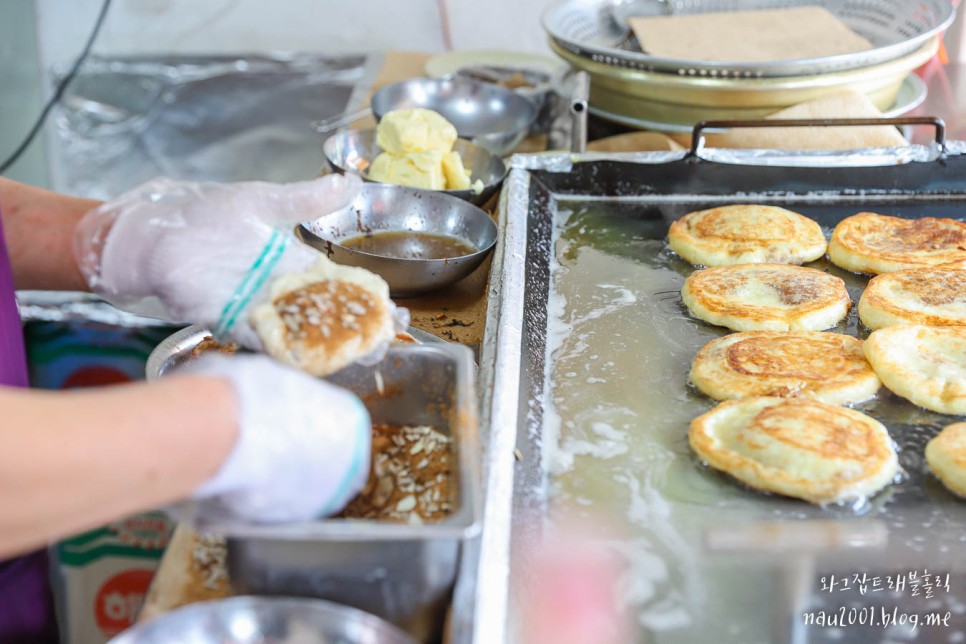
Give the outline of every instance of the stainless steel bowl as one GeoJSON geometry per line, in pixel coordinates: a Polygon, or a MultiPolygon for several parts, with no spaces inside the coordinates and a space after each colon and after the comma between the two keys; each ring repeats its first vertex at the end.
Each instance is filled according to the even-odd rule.
{"type": "Polygon", "coordinates": [[[373,644],[415,644],[415,640],[398,628],[375,616],[357,609],[318,599],[283,597],[241,597],[197,603],[170,612],[129,629],[111,640],[111,644],[167,644],[171,642],[182,644],[252,644],[270,642],[274,644],[329,644],[346,642],[373,644]]]}
{"type": "Polygon", "coordinates": [[[509,89],[534,104],[538,113],[529,131],[530,135],[544,133],[549,129],[554,117],[554,92],[552,80],[555,74],[548,71],[520,66],[478,64],[461,67],[454,72],[454,76],[497,85],[509,89]],[[528,84],[520,87],[511,87],[506,84],[517,76],[528,84]]]}
{"type": "Polygon", "coordinates": [[[417,78],[386,86],[374,92],[370,105],[377,120],[392,110],[415,108],[427,108],[438,112],[454,125],[460,137],[468,139],[497,155],[504,155],[515,149],[527,134],[537,117],[537,109],[533,103],[509,89],[492,84],[456,77],[444,78],[417,78]]]}
{"type": "MultiPolygon", "coordinates": [[[[323,145],[323,151],[328,163],[333,170],[358,174],[368,181],[368,167],[381,150],[376,143],[375,129],[340,130],[328,138],[323,145]]],[[[485,204],[500,187],[507,170],[506,166],[501,158],[488,150],[463,139],[458,139],[454,145],[454,150],[458,152],[469,172],[471,182],[481,181],[483,185],[482,192],[476,192],[472,189],[439,191],[465,200],[476,205],[485,204]]]]}
{"type": "Polygon", "coordinates": [[[393,297],[410,297],[448,286],[467,276],[480,265],[492,249],[496,241],[497,228],[491,216],[472,204],[442,193],[386,184],[367,183],[348,207],[312,221],[304,222],[297,227],[296,234],[302,241],[326,253],[332,260],[342,264],[362,267],[381,275],[388,283],[393,297]],[[443,259],[404,259],[375,255],[339,245],[343,241],[370,231],[414,231],[448,235],[465,241],[475,250],[472,254],[443,259]]]}

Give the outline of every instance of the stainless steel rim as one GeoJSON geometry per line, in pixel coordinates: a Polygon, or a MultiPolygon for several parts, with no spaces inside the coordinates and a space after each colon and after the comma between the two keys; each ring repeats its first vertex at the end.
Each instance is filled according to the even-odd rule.
{"type": "MultiPolygon", "coordinates": [[[[153,381],[163,376],[165,372],[171,365],[173,358],[191,349],[205,338],[211,335],[211,331],[200,325],[191,325],[172,334],[159,343],[149,355],[145,369],[146,380],[153,381]]],[[[450,344],[446,340],[421,329],[410,326],[406,331],[421,344],[450,344]]]]}
{"type": "MultiPolygon", "coordinates": [[[[597,63],[638,70],[707,77],[734,78],[809,75],[860,68],[894,59],[912,51],[947,28],[955,17],[955,7],[946,0],[929,0],[918,3],[893,3],[888,7],[878,7],[881,3],[852,0],[777,0],[768,6],[778,7],[820,4],[845,21],[858,31],[878,34],[878,38],[870,38],[876,46],[868,51],[819,58],[757,63],[694,61],[659,57],[644,53],[631,43],[627,28],[614,19],[615,7],[630,3],[610,0],[559,0],[543,12],[542,25],[554,43],[575,55],[587,58],[597,63]]],[[[735,2],[683,2],[679,0],[643,0],[643,3],[662,4],[679,13],[699,13],[708,11],[759,8],[752,3],[735,6],[735,2]]]]}

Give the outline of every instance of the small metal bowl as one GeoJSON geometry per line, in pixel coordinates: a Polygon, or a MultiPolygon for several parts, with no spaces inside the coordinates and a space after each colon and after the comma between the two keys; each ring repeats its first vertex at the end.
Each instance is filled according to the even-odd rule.
{"type": "MultiPolygon", "coordinates": [[[[358,174],[368,181],[368,167],[381,151],[375,141],[376,137],[374,128],[363,130],[339,130],[323,143],[323,152],[330,167],[336,171],[358,174]]],[[[500,157],[464,139],[457,139],[453,149],[460,154],[464,164],[469,170],[471,182],[481,181],[483,185],[482,191],[478,193],[471,189],[438,191],[464,200],[476,205],[485,204],[500,187],[507,170],[506,166],[500,157]]]]}
{"type": "Polygon", "coordinates": [[[499,156],[507,154],[517,147],[527,135],[537,117],[537,109],[534,103],[509,89],[492,84],[458,77],[443,78],[417,78],[386,86],[374,92],[370,105],[376,118],[380,119],[390,111],[413,108],[429,108],[439,113],[455,126],[459,137],[467,139],[499,156]]]}
{"type": "Polygon", "coordinates": [[[517,66],[481,64],[462,66],[452,74],[457,77],[465,78],[496,85],[509,89],[533,103],[537,111],[537,116],[530,129],[530,134],[538,134],[547,132],[553,120],[554,102],[553,78],[554,74],[548,71],[517,66]],[[519,77],[528,85],[517,87],[506,85],[510,80],[519,77]]]}
{"type": "Polygon", "coordinates": [[[318,599],[240,596],[221,600],[196,603],[177,609],[133,627],[111,640],[111,644],[167,644],[174,641],[183,644],[207,644],[221,642],[240,644],[271,642],[278,644],[325,644],[333,642],[364,642],[374,644],[415,644],[416,640],[391,624],[375,616],[357,609],[318,599]]]}
{"type": "Polygon", "coordinates": [[[383,277],[387,281],[392,297],[412,297],[451,285],[473,272],[491,251],[496,242],[497,228],[489,214],[470,203],[442,193],[386,184],[367,183],[349,206],[313,221],[304,222],[297,227],[296,234],[305,243],[328,254],[332,260],[342,264],[363,267],[383,277]],[[467,255],[443,259],[408,259],[380,256],[341,246],[342,241],[375,231],[414,231],[452,236],[467,242],[475,251],[467,255]]]}

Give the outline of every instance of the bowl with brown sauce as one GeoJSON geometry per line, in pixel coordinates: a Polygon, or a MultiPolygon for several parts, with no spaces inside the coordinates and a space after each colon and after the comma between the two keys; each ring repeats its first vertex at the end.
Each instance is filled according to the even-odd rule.
{"type": "Polygon", "coordinates": [[[386,279],[393,297],[413,297],[453,285],[473,272],[484,261],[495,245],[497,234],[496,224],[488,213],[464,200],[442,193],[387,184],[367,183],[349,206],[341,210],[298,224],[296,234],[303,242],[325,253],[333,261],[370,270],[386,279]]]}

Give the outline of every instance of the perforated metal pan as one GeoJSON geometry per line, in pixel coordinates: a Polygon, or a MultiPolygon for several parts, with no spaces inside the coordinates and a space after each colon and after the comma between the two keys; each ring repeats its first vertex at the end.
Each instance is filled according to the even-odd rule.
{"type": "Polygon", "coordinates": [[[892,60],[912,52],[946,29],[955,18],[955,7],[947,0],[606,0],[559,0],[545,11],[542,18],[544,28],[555,44],[574,55],[596,63],[642,71],[676,74],[687,76],[729,78],[751,78],[777,76],[812,75],[856,69],[892,60]],[[626,22],[627,17],[700,13],[804,6],[821,5],[874,45],[872,50],[818,58],[760,63],[747,63],[740,61],[699,61],[664,58],[644,53],[626,22]]]}

